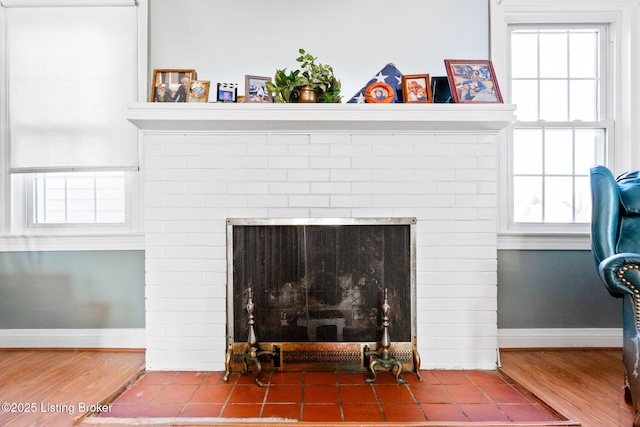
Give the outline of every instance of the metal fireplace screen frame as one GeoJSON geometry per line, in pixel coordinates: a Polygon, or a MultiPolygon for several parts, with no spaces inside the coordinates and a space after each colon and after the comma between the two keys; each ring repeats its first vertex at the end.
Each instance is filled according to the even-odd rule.
{"type": "Polygon", "coordinates": [[[228,362],[234,370],[242,368],[248,333],[247,288],[252,287],[255,307],[255,330],[260,348],[277,354],[264,363],[275,370],[365,370],[368,364],[365,352],[375,348],[380,340],[382,317],[380,308],[384,289],[389,289],[391,349],[407,371],[420,366],[416,349],[416,218],[304,218],[252,219],[227,219],[227,326],[228,362]]]}

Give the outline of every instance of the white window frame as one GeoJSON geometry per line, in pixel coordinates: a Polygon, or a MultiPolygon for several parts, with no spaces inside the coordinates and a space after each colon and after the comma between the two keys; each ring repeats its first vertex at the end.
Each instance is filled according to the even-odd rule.
{"type": "MultiPolygon", "coordinates": [[[[490,0],[491,32],[491,56],[497,76],[503,75],[508,79],[510,26],[516,24],[590,24],[606,26],[610,44],[607,73],[609,77],[607,91],[613,99],[605,108],[610,108],[609,118],[614,118],[609,127],[606,165],[618,174],[631,169],[633,164],[638,165],[638,151],[634,146],[635,129],[632,118],[637,107],[638,87],[633,80],[631,70],[635,68],[637,54],[633,47],[637,45],[634,27],[638,10],[637,2],[633,0],[610,0],[606,2],[595,0],[490,0]]],[[[511,127],[500,134],[499,219],[498,249],[590,249],[589,225],[571,224],[557,224],[510,226],[510,154],[509,146],[511,127]]],[[[512,102],[508,85],[504,85],[503,94],[506,102],[512,102]]]]}
{"type": "Polygon", "coordinates": [[[139,172],[130,172],[125,178],[125,196],[127,205],[125,209],[125,223],[70,223],[66,224],[46,223],[35,223],[33,219],[35,207],[33,201],[34,186],[33,182],[34,178],[33,174],[12,174],[12,189],[13,193],[12,202],[13,210],[11,222],[13,234],[35,235],[48,234],[57,234],[62,236],[74,234],[88,234],[115,235],[135,232],[140,229],[139,214],[139,203],[134,202],[140,198],[133,196],[138,194],[137,190],[140,186],[139,172]]]}
{"type": "MultiPolygon", "coordinates": [[[[130,209],[130,222],[125,226],[100,225],[80,226],[74,224],[55,226],[29,227],[27,216],[27,198],[26,183],[31,175],[25,174],[10,174],[8,161],[9,157],[8,108],[0,108],[0,252],[9,251],[106,250],[143,250],[145,246],[142,225],[141,202],[143,198],[141,172],[132,172],[127,195],[131,198],[130,209]]],[[[7,92],[8,82],[7,57],[5,28],[6,16],[6,7],[40,7],[99,6],[118,6],[133,1],[111,0],[78,0],[71,5],[67,2],[58,0],[11,0],[0,3],[0,73],[0,107],[8,105],[7,92]]],[[[148,10],[148,0],[135,0],[138,9],[138,39],[131,42],[137,43],[138,60],[138,100],[147,100],[148,10]]]]}

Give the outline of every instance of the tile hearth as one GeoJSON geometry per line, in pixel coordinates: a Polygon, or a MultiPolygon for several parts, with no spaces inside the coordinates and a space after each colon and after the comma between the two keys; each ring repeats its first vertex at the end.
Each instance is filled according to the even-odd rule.
{"type": "Polygon", "coordinates": [[[428,421],[473,422],[556,422],[561,421],[541,403],[517,386],[494,371],[475,371],[421,370],[425,382],[420,382],[413,373],[404,373],[409,384],[399,385],[392,374],[380,374],[375,384],[364,384],[367,373],[327,372],[264,372],[260,375],[265,387],[256,387],[253,375],[232,374],[228,382],[223,382],[223,372],[161,371],[147,372],[111,402],[111,411],[98,415],[102,418],[130,419],[175,418],[176,422],[188,418],[237,420],[262,418],[265,422],[276,420],[329,423],[352,422],[379,423],[416,423],[428,421]]]}

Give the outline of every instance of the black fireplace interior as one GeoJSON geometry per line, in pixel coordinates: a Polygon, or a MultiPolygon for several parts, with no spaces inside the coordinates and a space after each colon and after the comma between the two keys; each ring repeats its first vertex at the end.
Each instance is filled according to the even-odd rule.
{"type": "Polygon", "coordinates": [[[411,232],[409,224],[385,224],[381,225],[236,225],[232,226],[233,252],[233,339],[237,342],[246,341],[248,332],[247,289],[252,288],[257,339],[261,342],[375,342],[380,340],[382,320],[381,307],[384,288],[388,289],[390,309],[390,335],[393,342],[411,342],[411,232]]]}

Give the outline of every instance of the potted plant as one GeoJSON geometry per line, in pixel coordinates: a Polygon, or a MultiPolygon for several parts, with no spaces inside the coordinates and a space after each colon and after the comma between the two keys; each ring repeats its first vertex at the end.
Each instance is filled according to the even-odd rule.
{"type": "Polygon", "coordinates": [[[304,84],[304,83],[300,74],[300,70],[295,70],[287,74],[286,69],[276,70],[273,83],[270,82],[266,82],[266,89],[273,93],[275,102],[284,103],[293,103],[297,101],[297,94],[298,88],[304,84]]]}
{"type": "Polygon", "coordinates": [[[340,93],[341,87],[341,83],[335,76],[331,66],[319,63],[316,63],[317,58],[305,52],[305,49],[299,49],[300,56],[295,60],[301,64],[301,68],[287,73],[286,68],[281,70],[277,70],[274,79],[274,83],[267,82],[267,89],[275,94],[274,97],[277,102],[286,102],[286,103],[297,102],[341,103],[341,97],[340,93]]]}

